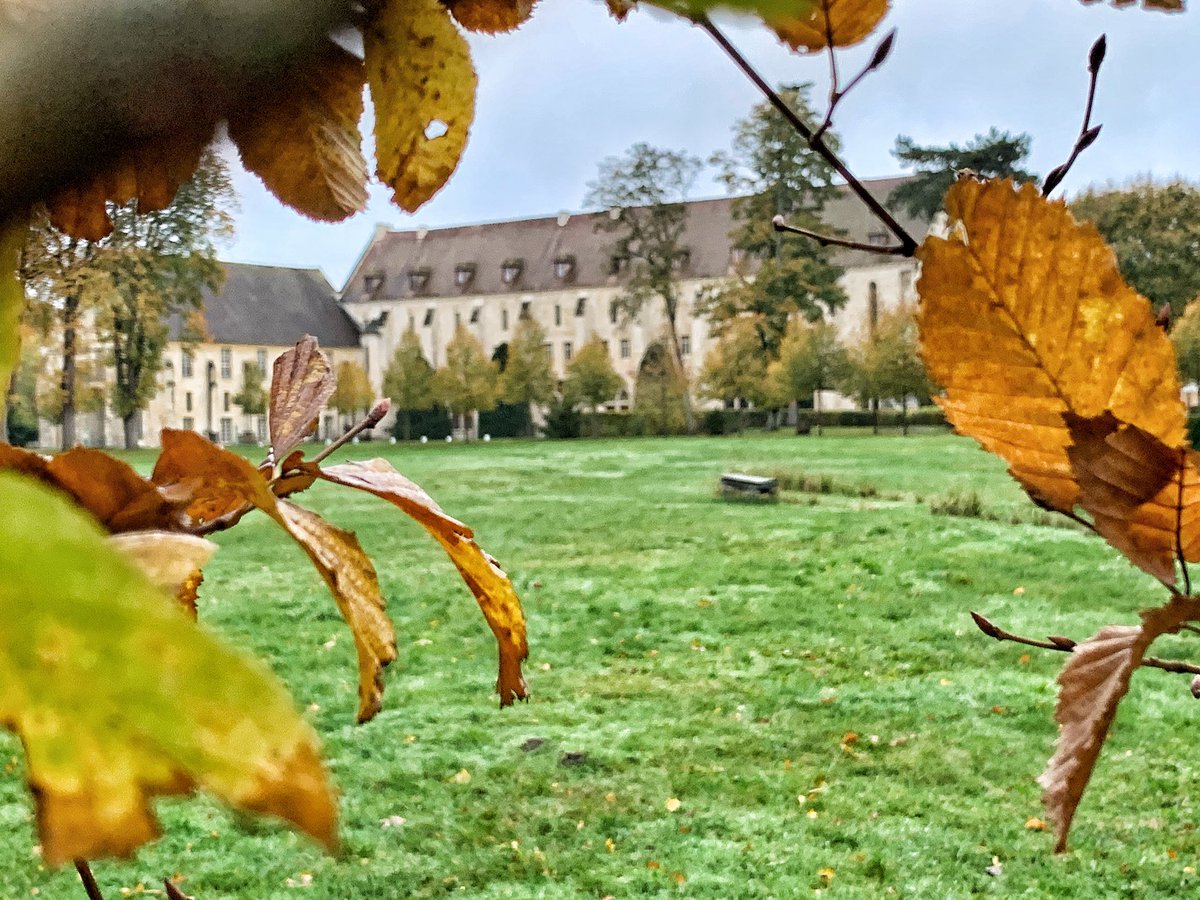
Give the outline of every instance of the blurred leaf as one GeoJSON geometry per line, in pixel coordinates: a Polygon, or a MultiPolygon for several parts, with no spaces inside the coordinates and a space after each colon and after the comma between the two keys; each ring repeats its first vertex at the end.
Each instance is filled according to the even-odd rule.
{"type": "Polygon", "coordinates": [[[529,19],[537,0],[454,0],[448,4],[452,15],[459,24],[469,31],[491,34],[511,31],[529,19]]]}
{"type": "Polygon", "coordinates": [[[383,689],[383,669],[397,657],[396,642],[393,626],[386,612],[375,569],[353,533],[336,528],[316,514],[284,500],[279,500],[278,507],[281,522],[310,558],[325,580],[354,636],[360,673],[358,722],[363,723],[374,717],[381,708],[383,689]]]}
{"type": "Polygon", "coordinates": [[[528,654],[524,614],[512,583],[496,561],[478,546],[469,527],[447,515],[425,491],[397,471],[384,459],[330,466],[320,471],[319,478],[369,492],[397,506],[424,527],[445,549],[474,595],[498,643],[499,669],[497,689],[502,707],[527,696],[527,689],[521,670],[521,664],[528,654]]]}
{"type": "Polygon", "coordinates": [[[129,562],[108,545],[98,527],[62,497],[24,477],[6,471],[0,477],[0,677],[0,718],[23,739],[44,858],[53,866],[76,857],[126,856],[159,832],[150,804],[155,795],[188,793],[198,787],[242,809],[280,816],[331,848],[335,844],[335,803],[318,756],[317,740],[278,681],[260,665],[226,646],[190,621],[129,562]]]}
{"type": "Polygon", "coordinates": [[[278,461],[284,460],[306,436],[315,429],[318,416],[336,387],[336,380],[328,358],[319,348],[316,338],[306,335],[295,346],[278,357],[274,362],[270,395],[269,424],[273,456],[278,461]]]}
{"type": "Polygon", "coordinates": [[[1073,444],[1067,450],[1080,491],[1080,504],[1092,517],[1097,532],[1135,564],[1170,586],[1176,585],[1176,561],[1200,562],[1200,471],[1197,466],[1200,455],[1188,448],[1169,448],[1143,430],[1120,422],[1107,412],[1098,418],[1083,419],[1067,413],[1065,417],[1073,444]]]}
{"type": "Polygon", "coordinates": [[[376,114],[375,128],[378,177],[393,189],[394,201],[405,211],[414,212],[442,188],[459,163],[473,118],[477,80],[466,42],[439,0],[386,0],[364,31],[365,64],[376,114]]]}
{"type": "Polygon", "coordinates": [[[1056,853],[1065,850],[1070,826],[1120,702],[1128,690],[1132,673],[1139,666],[1152,641],[1161,634],[1177,631],[1180,625],[1196,616],[1195,602],[1179,600],[1144,614],[1142,626],[1106,626],[1091,638],[1076,645],[1058,680],[1060,690],[1055,716],[1061,730],[1055,752],[1038,780],[1044,791],[1043,799],[1049,818],[1055,823],[1057,839],[1056,853]]]}
{"type": "MultiPolygon", "coordinates": [[[[1157,10],[1171,12],[1182,12],[1185,8],[1186,0],[1140,0],[1142,8],[1146,10],[1157,10]]],[[[1139,0],[1107,0],[1113,6],[1120,8],[1125,8],[1138,5],[1139,0]]],[[[1106,0],[1081,0],[1086,5],[1106,2],[1106,0]]]]}
{"type": "Polygon", "coordinates": [[[859,43],[872,33],[889,10],[890,0],[817,0],[806,10],[765,16],[765,21],[791,49],[801,52],[818,52],[830,47],[846,47],[859,43]]]}
{"type": "Polygon", "coordinates": [[[191,617],[196,618],[196,592],[202,579],[201,570],[218,546],[209,540],[191,535],[157,531],[125,533],[111,537],[108,542],[137,566],[153,585],[172,594],[191,617]]]}
{"type": "Polygon", "coordinates": [[[246,168],[260,177],[277,199],[308,216],[321,221],[340,221],[366,208],[368,168],[361,149],[362,139],[358,125],[363,112],[364,71],[361,60],[329,41],[323,53],[305,61],[301,69],[290,72],[279,89],[229,119],[229,133],[246,168]]]}
{"type": "Polygon", "coordinates": [[[0,385],[5,386],[0,392],[0,416],[6,415],[6,406],[9,383],[20,356],[20,321],[25,306],[24,285],[19,273],[22,252],[29,232],[28,216],[16,216],[0,228],[0,385]]]}
{"type": "Polygon", "coordinates": [[[1106,412],[1149,433],[1170,448],[1185,444],[1185,417],[1171,343],[1156,323],[1150,305],[1120,279],[1113,254],[1091,225],[1076,223],[1062,202],[1045,200],[1032,183],[1015,190],[1012,182],[961,179],[945,198],[951,225],[949,238],[929,237],[917,254],[922,263],[918,320],[924,359],[930,376],[947,390],[939,400],[954,426],[1009,462],[1010,472],[1036,501],[1060,511],[1071,511],[1081,495],[1066,452],[1070,439],[1063,413],[1089,418],[1106,412]]]}

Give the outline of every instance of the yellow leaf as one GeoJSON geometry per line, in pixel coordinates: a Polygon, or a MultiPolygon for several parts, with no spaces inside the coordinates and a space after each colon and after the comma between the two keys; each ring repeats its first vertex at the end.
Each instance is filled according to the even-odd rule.
{"type": "Polygon", "coordinates": [[[375,112],[377,175],[392,188],[395,202],[406,211],[414,212],[444,185],[458,165],[474,114],[476,79],[467,44],[439,0],[387,0],[364,30],[365,63],[375,112]]]}
{"type": "Polygon", "coordinates": [[[1080,490],[1080,504],[1091,516],[1096,531],[1135,564],[1172,587],[1176,582],[1176,562],[1200,562],[1200,455],[1187,448],[1169,448],[1143,430],[1122,423],[1108,413],[1088,420],[1068,414],[1066,418],[1073,444],[1067,450],[1080,490]]]}
{"type": "Polygon", "coordinates": [[[1030,817],[1025,824],[1025,828],[1029,830],[1041,831],[1045,829],[1045,823],[1042,819],[1035,817],[1030,817]]]}
{"type": "Polygon", "coordinates": [[[0,477],[0,665],[0,720],[22,737],[29,779],[37,804],[37,825],[45,859],[54,866],[73,858],[128,855],[159,832],[151,806],[154,796],[187,793],[198,787],[240,808],[285,818],[327,845],[334,845],[336,807],[318,756],[317,738],[300,717],[282,685],[263,667],[228,647],[190,621],[128,561],[107,545],[99,527],[65,498],[25,477],[6,471],[0,477]]]}
{"type": "Polygon", "coordinates": [[[465,769],[461,769],[450,779],[457,784],[468,784],[471,780],[471,775],[469,771],[465,769]]]}
{"type": "Polygon", "coordinates": [[[536,0],[453,0],[449,5],[451,13],[457,22],[469,31],[492,34],[511,31],[521,25],[530,17],[536,0]]]}
{"type": "Polygon", "coordinates": [[[818,0],[809,9],[802,9],[798,15],[772,16],[765,20],[776,32],[780,39],[792,49],[801,52],[817,52],[830,47],[846,47],[859,43],[872,33],[889,10],[890,0],[818,0]]]}
{"type": "Polygon", "coordinates": [[[259,176],[278,200],[319,221],[340,221],[366,208],[368,167],[361,149],[361,136],[358,125],[363,112],[364,69],[360,60],[337,45],[328,41],[322,52],[304,62],[303,67],[282,77],[280,89],[259,99],[229,118],[229,133],[247,169],[259,176]]]}
{"type": "Polygon", "coordinates": [[[1031,183],[1014,190],[1012,182],[960,180],[946,196],[951,226],[949,238],[929,237],[918,252],[922,265],[918,319],[924,360],[931,377],[947,390],[939,402],[958,431],[971,436],[1009,463],[1010,471],[1037,503],[1070,512],[1080,497],[1066,449],[1071,440],[1062,414],[1094,417],[1109,409],[1120,420],[1143,429],[1171,448],[1184,445],[1185,423],[1173,348],[1146,301],[1122,280],[1113,254],[1091,224],[1077,224],[1062,201],[1047,201],[1031,183]]]}
{"type": "Polygon", "coordinates": [[[682,805],[681,801],[676,798],[672,797],[666,800],[665,807],[667,811],[673,813],[679,810],[682,805]]]}
{"type": "Polygon", "coordinates": [[[445,549],[474,595],[497,641],[499,653],[499,672],[497,687],[502,707],[527,696],[527,690],[520,666],[528,654],[524,614],[512,583],[493,558],[478,546],[469,527],[447,515],[423,489],[399,473],[385,459],[330,466],[320,471],[320,478],[369,492],[397,506],[423,526],[445,549]]]}
{"type": "Polygon", "coordinates": [[[360,674],[358,720],[361,724],[374,717],[381,707],[383,690],[383,669],[397,657],[396,641],[392,624],[387,616],[375,569],[353,533],[336,528],[314,513],[284,500],[277,501],[279,520],[310,558],[323,577],[354,637],[360,674]]]}

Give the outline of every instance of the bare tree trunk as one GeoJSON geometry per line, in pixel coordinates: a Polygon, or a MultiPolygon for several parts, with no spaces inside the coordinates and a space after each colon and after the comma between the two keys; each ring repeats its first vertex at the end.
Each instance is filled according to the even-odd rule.
{"type": "Polygon", "coordinates": [[[138,445],[137,421],[141,411],[135,411],[123,417],[124,446],[126,450],[136,449],[138,445]]]}
{"type": "Polygon", "coordinates": [[[901,412],[902,434],[904,436],[909,436],[909,425],[907,417],[907,397],[901,397],[901,412]]]}
{"type": "Polygon", "coordinates": [[[818,387],[814,394],[814,409],[815,433],[817,437],[822,436],[822,406],[821,389],[818,387]]]}
{"type": "Polygon", "coordinates": [[[62,450],[68,450],[77,444],[76,418],[76,324],[80,301],[78,296],[67,296],[63,312],[64,327],[62,348],[63,366],[60,388],[62,392],[62,450]]]}
{"type": "Polygon", "coordinates": [[[674,315],[668,315],[668,325],[671,347],[678,374],[682,381],[684,414],[685,418],[685,430],[689,435],[695,433],[695,421],[690,390],[690,381],[685,368],[674,315]]]}
{"type": "Polygon", "coordinates": [[[872,398],[870,402],[873,415],[873,434],[878,436],[880,427],[879,420],[880,408],[880,403],[879,398],[872,398]]]}

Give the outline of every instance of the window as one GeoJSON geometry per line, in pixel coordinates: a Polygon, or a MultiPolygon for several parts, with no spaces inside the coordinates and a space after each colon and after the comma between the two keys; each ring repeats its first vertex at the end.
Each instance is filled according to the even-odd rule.
{"type": "Polygon", "coordinates": [[[228,444],[233,442],[233,423],[231,418],[225,417],[220,420],[220,426],[219,439],[222,444],[228,444]]]}
{"type": "Polygon", "coordinates": [[[184,417],[182,420],[182,426],[183,430],[193,431],[195,430],[193,417],[184,417]]]}
{"type": "Polygon", "coordinates": [[[231,402],[231,397],[230,392],[226,391],[223,396],[223,412],[230,412],[231,402]]]}
{"type": "Polygon", "coordinates": [[[513,284],[519,279],[523,269],[523,260],[519,259],[510,259],[503,262],[501,268],[501,275],[503,283],[507,285],[513,284]]]}
{"type": "Polygon", "coordinates": [[[182,377],[191,377],[193,374],[193,365],[194,359],[192,353],[188,351],[183,351],[181,358],[181,373],[182,377]]]}
{"type": "Polygon", "coordinates": [[[257,440],[261,443],[265,443],[267,439],[267,420],[265,415],[260,415],[256,417],[256,434],[257,440]]]}
{"type": "Polygon", "coordinates": [[[584,317],[586,310],[587,296],[580,296],[577,300],[575,311],[575,317],[584,317]]]}
{"type": "Polygon", "coordinates": [[[618,276],[624,274],[629,268],[629,256],[614,255],[610,259],[610,263],[609,274],[613,276],[618,276]]]}
{"type": "Polygon", "coordinates": [[[479,321],[481,313],[481,307],[477,307],[473,308],[469,320],[471,324],[477,324],[479,321]]]}
{"type": "Polygon", "coordinates": [[[370,298],[378,294],[384,284],[385,276],[381,273],[374,273],[364,276],[363,284],[364,296],[370,298]]]}
{"type": "Polygon", "coordinates": [[[261,372],[265,374],[268,370],[267,365],[267,351],[264,349],[258,349],[256,352],[256,363],[261,372]]]}
{"type": "Polygon", "coordinates": [[[502,309],[501,314],[501,324],[502,330],[507,330],[509,326],[509,315],[507,309],[502,309]]]}
{"type": "Polygon", "coordinates": [[[571,279],[574,274],[576,261],[574,255],[563,255],[556,258],[554,264],[554,273],[556,278],[561,281],[566,281],[571,279]]]}
{"type": "Polygon", "coordinates": [[[616,324],[618,320],[619,308],[618,304],[615,300],[610,302],[609,316],[611,323],[616,324]]]}
{"type": "Polygon", "coordinates": [[[868,233],[868,244],[876,246],[885,246],[888,242],[888,235],[886,231],[872,231],[868,233]]]}
{"type": "Polygon", "coordinates": [[[327,414],[324,418],[324,433],[326,438],[329,439],[335,437],[334,430],[334,417],[327,414]]]}
{"type": "Polygon", "coordinates": [[[458,263],[455,268],[455,285],[460,288],[465,288],[471,284],[474,279],[476,271],[476,266],[472,263],[458,263]]]}
{"type": "Polygon", "coordinates": [[[420,293],[424,291],[428,285],[431,277],[431,272],[429,268],[423,267],[410,269],[407,273],[408,284],[411,292],[416,293],[420,293]]]}
{"type": "Polygon", "coordinates": [[[426,310],[423,321],[423,326],[426,327],[432,326],[434,317],[434,309],[431,307],[426,310]]]}
{"type": "Polygon", "coordinates": [[[523,301],[520,306],[519,319],[526,320],[531,317],[531,301],[523,301]]]}
{"type": "Polygon", "coordinates": [[[912,287],[912,277],[913,273],[910,271],[902,271],[900,274],[900,291],[901,299],[906,299],[910,296],[912,287]]]}
{"type": "Polygon", "coordinates": [[[619,344],[620,350],[620,357],[627,360],[630,356],[630,341],[627,339],[622,339],[619,344]]]}
{"type": "Polygon", "coordinates": [[[565,363],[571,361],[573,353],[573,343],[568,341],[563,343],[563,357],[565,363]]]}
{"type": "Polygon", "coordinates": [[[690,261],[690,251],[686,249],[679,250],[672,262],[672,270],[675,272],[682,272],[688,268],[690,261]]]}
{"type": "Polygon", "coordinates": [[[686,335],[680,336],[680,349],[681,355],[689,355],[691,351],[691,347],[690,336],[686,335]]]}
{"type": "Polygon", "coordinates": [[[553,350],[552,345],[549,341],[543,344],[543,349],[545,354],[548,361],[553,361],[553,350]]]}
{"type": "Polygon", "coordinates": [[[191,391],[185,393],[185,410],[189,412],[193,411],[193,395],[191,391]]]}
{"type": "Polygon", "coordinates": [[[878,324],[879,312],[878,290],[875,282],[870,282],[868,286],[868,323],[869,331],[873,334],[878,324]]]}
{"type": "Polygon", "coordinates": [[[455,324],[456,330],[461,324],[461,312],[456,311],[454,315],[455,324]]]}
{"type": "Polygon", "coordinates": [[[554,324],[559,327],[562,323],[562,312],[561,305],[556,304],[554,308],[554,324]]]}
{"type": "Polygon", "coordinates": [[[230,348],[222,348],[220,352],[220,373],[222,378],[227,379],[232,377],[232,354],[230,348]]]}

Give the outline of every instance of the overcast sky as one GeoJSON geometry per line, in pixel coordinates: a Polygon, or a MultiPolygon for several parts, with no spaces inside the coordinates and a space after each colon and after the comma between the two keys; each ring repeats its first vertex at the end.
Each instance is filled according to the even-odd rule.
{"type": "MultiPolygon", "coordinates": [[[[620,153],[637,140],[705,156],[728,145],[733,124],[761,97],[704,33],[680,20],[645,8],[616,24],[598,0],[541,0],[530,21],[514,34],[470,38],[480,83],[476,118],[462,163],[446,187],[414,216],[390,205],[386,189],[373,184],[368,211],[338,225],[315,224],[281,205],[230,155],[241,206],[237,236],[222,255],[233,261],[320,267],[338,289],[379,222],[400,228],[461,224],[578,210],[601,157],[620,153]]],[[[1109,46],[1093,120],[1104,125],[1103,135],[1077,164],[1065,187],[1071,194],[1090,183],[1126,180],[1140,173],[1200,179],[1200,106],[1194,96],[1200,80],[1200,10],[1178,15],[1084,5],[1077,0],[896,0],[883,28],[897,27],[898,39],[884,70],[874,74],[842,103],[835,123],[849,167],[862,178],[900,172],[889,152],[901,132],[922,143],[961,142],[993,126],[1033,135],[1032,169],[1042,174],[1064,160],[1078,132],[1086,89],[1086,57],[1094,38],[1107,32],[1109,46]]],[[[827,58],[791,54],[764,28],[746,20],[728,20],[722,26],[770,82],[814,80],[818,99],[827,89],[827,58]]],[[[841,54],[842,71],[855,72],[868,58],[875,39],[841,54]]],[[[719,196],[723,189],[706,174],[694,196],[719,196]]]]}

